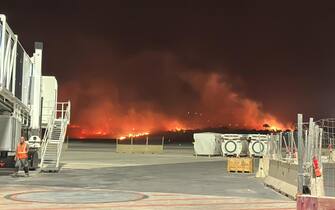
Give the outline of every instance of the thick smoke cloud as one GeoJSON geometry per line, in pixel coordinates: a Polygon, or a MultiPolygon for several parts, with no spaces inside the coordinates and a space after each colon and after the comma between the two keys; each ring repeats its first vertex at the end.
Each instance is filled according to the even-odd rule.
{"type": "Polygon", "coordinates": [[[316,119],[332,117],[335,113],[333,108],[335,104],[333,97],[335,69],[334,57],[335,53],[334,3],[314,3],[260,1],[155,1],[151,0],[139,1],[124,0],[120,1],[101,0],[96,4],[86,0],[32,1],[9,0],[2,2],[0,12],[6,14],[13,31],[18,34],[19,39],[31,56],[34,41],[44,41],[43,68],[43,75],[56,75],[60,89],[60,100],[72,100],[74,104],[72,122],[79,125],[88,132],[121,134],[137,129],[142,130],[177,127],[189,127],[231,125],[256,127],[266,121],[270,124],[280,126],[278,122],[295,122],[297,112],[316,119]]]}
{"type": "MultiPolygon", "coordinates": [[[[64,78],[60,83],[76,80],[78,75],[91,78],[103,78],[100,83],[106,84],[113,83],[113,88],[103,88],[105,97],[109,95],[118,94],[116,103],[125,108],[120,111],[122,113],[132,107],[150,106],[150,110],[170,116],[185,118],[185,113],[205,111],[195,105],[201,101],[202,92],[196,89],[188,80],[192,73],[208,74],[216,74],[222,77],[221,81],[241,98],[256,102],[258,110],[275,115],[282,122],[294,122],[298,112],[317,118],[328,117],[334,114],[334,100],[330,97],[335,86],[332,80],[335,73],[334,68],[332,43],[335,32],[330,24],[335,19],[333,15],[327,15],[327,20],[310,17],[315,11],[324,14],[322,5],[292,3],[288,5],[271,3],[257,4],[250,2],[241,3],[237,2],[225,3],[213,2],[197,4],[193,0],[191,4],[174,2],[169,5],[162,5],[151,2],[147,4],[139,4],[135,6],[131,3],[110,5],[107,3],[103,9],[99,5],[91,10],[91,6],[78,9],[76,4],[72,4],[73,8],[63,12],[70,17],[66,22],[66,34],[75,34],[66,44],[73,50],[62,62],[67,70],[57,70],[57,74],[64,78]],[[183,76],[186,72],[191,72],[188,79],[183,76]],[[93,17],[83,18],[93,12],[93,17]]],[[[63,54],[58,43],[48,42],[50,50],[63,54]]],[[[59,66],[59,59],[55,56],[47,60],[50,67],[59,66]]],[[[233,117],[224,115],[224,124],[233,121],[233,117]]],[[[66,41],[69,36],[56,33],[56,38],[63,35],[66,41]]],[[[236,109],[227,105],[223,109],[236,109]]],[[[53,24],[63,27],[56,20],[53,24]]]]}
{"type": "Polygon", "coordinates": [[[74,112],[73,124],[81,127],[71,135],[80,136],[107,136],[116,137],[131,133],[139,133],[166,130],[203,128],[221,126],[245,128],[261,128],[265,123],[278,128],[285,128],[275,117],[268,113],[263,112],[261,104],[238,93],[229,81],[231,77],[214,70],[192,68],[178,62],[177,57],[169,53],[151,51],[142,53],[126,59],[108,59],[108,66],[99,71],[106,62],[99,64],[97,60],[86,60],[86,68],[97,67],[91,71],[85,71],[79,76],[81,80],[72,80],[61,87],[62,97],[71,98],[74,112]],[[106,78],[105,74],[106,68],[111,70],[106,78]]]}

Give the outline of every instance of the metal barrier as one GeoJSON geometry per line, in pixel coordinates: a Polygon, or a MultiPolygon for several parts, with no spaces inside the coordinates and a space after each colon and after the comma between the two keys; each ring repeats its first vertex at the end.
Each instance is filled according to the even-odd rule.
{"type": "Polygon", "coordinates": [[[145,153],[154,154],[163,153],[164,145],[164,136],[160,139],[154,138],[150,139],[148,138],[150,137],[147,136],[140,138],[139,137],[135,138],[132,137],[124,139],[117,139],[116,144],[116,152],[119,153],[145,153]]]}
{"type": "Polygon", "coordinates": [[[303,122],[302,115],[298,115],[297,129],[294,131],[277,133],[272,135],[268,144],[269,147],[267,157],[271,160],[267,162],[269,165],[269,170],[264,174],[269,174],[265,179],[265,183],[283,193],[295,198],[297,194],[309,194],[318,196],[322,196],[325,194],[324,189],[324,177],[322,173],[322,156],[321,154],[322,148],[323,130],[311,117],[308,122],[303,122]]]}
{"type": "Polygon", "coordinates": [[[316,121],[310,117],[307,123],[303,121],[303,116],[299,114],[295,131],[276,133],[272,134],[268,143],[268,153],[261,162],[258,174],[256,175],[265,177],[264,183],[292,197],[302,194],[307,194],[319,197],[328,196],[335,197],[335,160],[333,151],[335,135],[335,118],[323,119],[316,121]]]}
{"type": "Polygon", "coordinates": [[[298,174],[298,166],[296,150],[296,141],[295,136],[293,132],[279,132],[271,135],[267,145],[268,148],[267,153],[261,160],[260,158],[259,170],[255,176],[261,177],[265,177],[264,182],[266,185],[287,196],[295,199],[296,198],[298,182],[297,180],[298,174]]]}
{"type": "Polygon", "coordinates": [[[335,145],[335,118],[330,118],[326,119],[322,119],[315,122],[322,130],[322,138],[320,144],[320,149],[319,156],[321,157],[322,165],[322,174],[324,178],[324,185],[325,195],[335,197],[335,154],[333,150],[335,145]]]}

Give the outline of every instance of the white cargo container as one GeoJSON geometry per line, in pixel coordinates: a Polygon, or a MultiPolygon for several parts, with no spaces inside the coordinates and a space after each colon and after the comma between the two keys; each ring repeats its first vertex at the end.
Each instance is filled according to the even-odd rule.
{"type": "Polygon", "coordinates": [[[194,133],[193,138],[194,136],[194,149],[195,155],[221,155],[221,151],[220,147],[221,143],[221,134],[217,133],[206,132],[202,133],[194,133]]]}
{"type": "Polygon", "coordinates": [[[248,143],[243,137],[243,135],[239,134],[224,134],[222,135],[223,141],[221,144],[222,154],[225,156],[246,156],[248,151],[248,143]]]}
{"type": "Polygon", "coordinates": [[[263,156],[267,153],[269,136],[267,135],[255,134],[252,134],[248,135],[248,140],[250,141],[249,146],[249,152],[250,156],[258,157],[262,157],[263,156]]]}

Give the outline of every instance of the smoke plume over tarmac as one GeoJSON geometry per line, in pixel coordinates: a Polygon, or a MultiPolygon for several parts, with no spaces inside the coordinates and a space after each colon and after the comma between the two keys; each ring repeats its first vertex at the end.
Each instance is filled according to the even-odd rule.
{"type": "Polygon", "coordinates": [[[91,68],[95,77],[83,72],[80,76],[80,80],[75,80],[67,83],[61,87],[61,93],[72,99],[73,110],[77,110],[73,114],[73,129],[78,125],[76,132],[72,131],[72,135],[76,137],[98,136],[117,137],[125,135],[156,131],[188,129],[215,127],[229,127],[253,129],[261,129],[264,124],[269,124],[273,129],[277,128],[284,129],[285,125],[281,123],[272,115],[263,111],[261,103],[243,96],[235,90],[233,85],[230,81],[229,77],[217,70],[201,69],[192,68],[178,62],[176,57],[168,53],[152,52],[145,52],[129,58],[116,60],[108,59],[109,63],[104,68],[109,68],[110,72],[107,77],[99,68],[98,61],[88,60],[87,68],[95,65],[97,69],[91,68]]]}
{"type": "Polygon", "coordinates": [[[221,126],[239,128],[261,128],[265,122],[274,128],[285,128],[290,123],[294,123],[298,112],[316,119],[334,117],[335,61],[335,27],[334,2],[264,1],[222,1],[216,0],[202,1],[112,0],[101,0],[93,5],[91,1],[81,0],[35,1],[4,0],[1,5],[0,13],[6,14],[8,21],[14,32],[18,34],[20,42],[31,55],[34,41],[44,41],[43,64],[43,75],[55,75],[58,81],[60,90],[60,100],[71,100],[73,104],[71,135],[79,137],[99,136],[104,137],[116,137],[127,134],[187,128],[200,128],[221,126]]]}

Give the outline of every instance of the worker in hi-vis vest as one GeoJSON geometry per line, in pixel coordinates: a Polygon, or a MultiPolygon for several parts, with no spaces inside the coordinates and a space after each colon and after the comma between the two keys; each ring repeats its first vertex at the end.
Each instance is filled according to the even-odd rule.
{"type": "Polygon", "coordinates": [[[25,138],[23,137],[21,137],[19,142],[17,146],[15,158],[16,163],[15,164],[15,171],[13,175],[15,176],[18,175],[19,170],[23,168],[26,176],[29,176],[29,172],[28,155],[29,145],[25,142],[25,138]]]}

